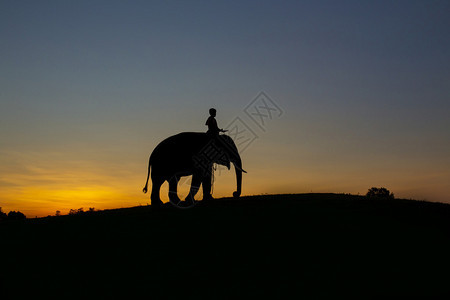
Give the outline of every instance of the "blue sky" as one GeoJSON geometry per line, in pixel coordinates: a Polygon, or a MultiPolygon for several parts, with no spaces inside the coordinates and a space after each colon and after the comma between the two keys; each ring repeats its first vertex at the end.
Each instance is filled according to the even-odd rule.
{"type": "MultiPolygon", "coordinates": [[[[243,192],[249,194],[294,192],[334,192],[365,193],[371,186],[386,186],[398,196],[450,202],[450,137],[448,133],[450,100],[450,3],[446,1],[38,1],[2,1],[0,5],[0,207],[39,214],[94,204],[100,208],[137,205],[149,200],[140,192],[145,176],[147,158],[157,143],[166,137],[184,131],[204,131],[209,107],[216,107],[219,125],[224,127],[236,117],[242,117],[259,137],[242,155],[249,173],[244,179],[243,192]],[[263,131],[245,117],[243,110],[263,90],[284,111],[281,117],[272,119],[263,131]],[[79,189],[92,196],[76,200],[79,189]],[[98,190],[107,191],[109,196],[94,196],[98,190]],[[65,191],[71,195],[70,200],[60,194],[65,191]]],[[[232,192],[233,176],[222,171],[215,188],[216,196],[226,196],[232,192]]]]}

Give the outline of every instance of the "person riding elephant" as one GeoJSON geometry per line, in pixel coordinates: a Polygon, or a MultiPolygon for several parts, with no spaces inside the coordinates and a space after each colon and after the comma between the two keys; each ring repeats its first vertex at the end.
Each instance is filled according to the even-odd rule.
{"type": "Polygon", "coordinates": [[[206,132],[213,135],[217,135],[221,132],[227,132],[227,130],[221,129],[218,128],[217,122],[215,118],[216,116],[216,109],[212,108],[210,108],[209,111],[210,116],[208,118],[205,124],[206,125],[208,126],[208,131],[206,132]]]}

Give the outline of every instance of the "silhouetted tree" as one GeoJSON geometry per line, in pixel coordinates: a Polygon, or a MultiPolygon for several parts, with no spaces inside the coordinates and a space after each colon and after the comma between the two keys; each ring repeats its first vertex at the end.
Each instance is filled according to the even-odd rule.
{"type": "Polygon", "coordinates": [[[84,213],[84,209],[82,208],[78,208],[80,209],[70,209],[69,214],[69,215],[73,215],[82,214],[84,213]]]}
{"type": "Polygon", "coordinates": [[[8,220],[19,220],[26,219],[26,217],[22,212],[18,211],[17,212],[15,211],[10,211],[8,214],[8,220]]]}
{"type": "Polygon", "coordinates": [[[370,189],[369,189],[366,195],[368,198],[387,199],[394,199],[394,194],[392,193],[387,189],[383,187],[379,188],[373,187],[370,189]]]}
{"type": "Polygon", "coordinates": [[[0,221],[8,219],[7,218],[7,214],[3,212],[1,206],[0,209],[0,221]]]}
{"type": "Polygon", "coordinates": [[[58,216],[56,217],[61,216],[61,213],[58,209],[55,214],[55,216],[58,216]]]}

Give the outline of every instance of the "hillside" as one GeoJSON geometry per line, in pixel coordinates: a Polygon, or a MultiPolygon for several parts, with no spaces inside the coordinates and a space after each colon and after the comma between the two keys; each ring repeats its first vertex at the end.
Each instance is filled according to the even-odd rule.
{"type": "Polygon", "coordinates": [[[200,203],[192,209],[177,209],[168,204],[158,211],[146,206],[87,213],[80,215],[33,219],[0,223],[2,263],[0,279],[0,293],[8,298],[19,296],[49,295],[61,298],[109,298],[130,297],[144,294],[153,299],[182,297],[187,298],[275,297],[282,298],[305,295],[328,296],[341,295],[363,297],[391,295],[432,297],[450,294],[450,205],[408,200],[370,200],[365,197],[339,194],[300,194],[296,195],[271,195],[218,199],[208,203],[200,203]]]}

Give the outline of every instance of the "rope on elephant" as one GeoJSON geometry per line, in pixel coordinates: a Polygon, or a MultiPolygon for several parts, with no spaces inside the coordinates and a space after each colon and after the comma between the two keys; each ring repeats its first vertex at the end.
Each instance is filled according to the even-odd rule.
{"type": "Polygon", "coordinates": [[[214,172],[217,168],[218,167],[214,164],[213,164],[211,172],[211,195],[213,194],[214,188],[214,183],[215,179],[214,172]]]}

